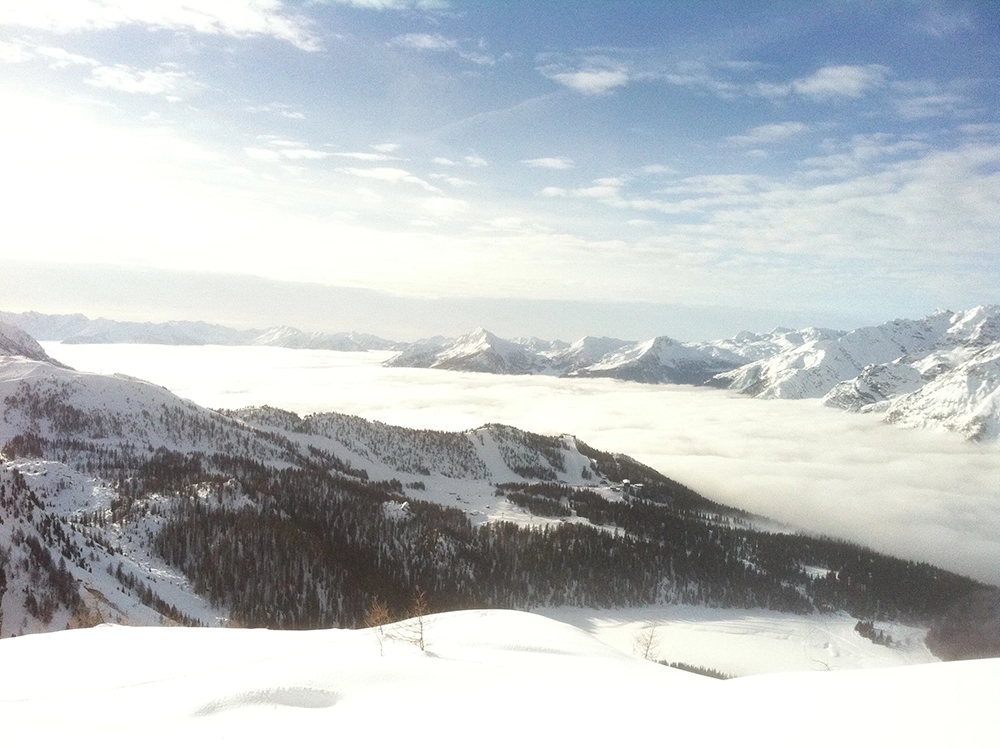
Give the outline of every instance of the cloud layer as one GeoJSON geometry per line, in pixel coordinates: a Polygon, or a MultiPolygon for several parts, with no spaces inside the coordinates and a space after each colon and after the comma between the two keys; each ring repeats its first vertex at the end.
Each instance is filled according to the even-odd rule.
{"type": "Polygon", "coordinates": [[[628,453],[710,497],[818,533],[846,538],[895,555],[928,562],[993,583],[1000,583],[1000,447],[966,445],[951,434],[906,431],[883,424],[876,417],[849,414],[823,407],[814,401],[760,401],[713,390],[543,377],[510,377],[378,367],[383,355],[245,348],[171,348],[156,346],[46,346],[47,352],[82,370],[121,371],[152,380],[202,404],[222,408],[264,403],[300,412],[339,411],[410,427],[459,430],[499,421],[546,434],[572,433],[599,449],[628,453]]]}

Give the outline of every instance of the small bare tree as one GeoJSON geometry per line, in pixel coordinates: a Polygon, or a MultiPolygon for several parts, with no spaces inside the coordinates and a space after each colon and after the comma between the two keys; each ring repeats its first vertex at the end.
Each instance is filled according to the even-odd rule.
{"type": "Polygon", "coordinates": [[[656,661],[659,655],[658,648],[658,639],[657,626],[653,623],[646,623],[648,624],[635,635],[633,646],[633,651],[647,660],[652,661],[656,661]]]}
{"type": "Polygon", "coordinates": [[[411,624],[413,632],[413,642],[418,645],[421,651],[425,650],[425,617],[430,611],[429,606],[425,592],[418,585],[415,589],[408,615],[411,619],[411,624]]]}
{"type": "Polygon", "coordinates": [[[364,625],[373,631],[378,641],[380,649],[380,656],[384,656],[384,641],[386,637],[385,626],[391,624],[393,620],[388,608],[381,600],[375,597],[372,601],[363,621],[364,625]]]}

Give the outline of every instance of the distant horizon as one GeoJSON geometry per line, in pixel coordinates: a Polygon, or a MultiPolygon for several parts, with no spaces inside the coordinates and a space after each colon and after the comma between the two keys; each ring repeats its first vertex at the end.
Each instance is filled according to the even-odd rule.
{"type": "Polygon", "coordinates": [[[941,310],[956,312],[997,303],[987,300],[962,306],[942,306],[880,316],[817,311],[814,319],[806,312],[764,308],[688,307],[630,302],[577,302],[546,299],[446,299],[410,297],[357,288],[333,288],[315,284],[273,281],[258,277],[175,272],[153,274],[143,269],[37,265],[23,262],[12,265],[14,271],[0,276],[0,311],[13,313],[82,314],[91,320],[161,324],[172,322],[203,322],[241,330],[293,327],[307,333],[358,333],[375,335],[394,342],[411,342],[435,336],[459,337],[481,327],[505,339],[534,337],[550,341],[572,342],[588,335],[638,341],[664,336],[688,343],[732,338],[742,332],[767,333],[777,328],[798,329],[817,327],[848,332],[859,327],[874,326],[899,318],[920,319],[941,310]]]}

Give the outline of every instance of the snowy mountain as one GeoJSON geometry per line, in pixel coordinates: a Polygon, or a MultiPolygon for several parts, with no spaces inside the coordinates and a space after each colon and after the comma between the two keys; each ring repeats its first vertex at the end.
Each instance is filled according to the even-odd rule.
{"type": "Polygon", "coordinates": [[[791,330],[779,328],[765,334],[742,332],[734,338],[701,343],[682,343],[664,336],[637,343],[607,338],[585,337],[568,346],[505,341],[481,329],[455,341],[439,337],[410,345],[384,365],[390,366],[440,368],[481,372],[615,378],[643,383],[705,385],[730,389],[752,397],[788,399],[821,399],[824,404],[853,412],[887,412],[889,422],[906,427],[944,428],[976,441],[997,438],[1000,422],[994,404],[998,387],[990,372],[992,356],[984,351],[1000,341],[1000,306],[984,306],[957,313],[941,311],[919,320],[897,320],[848,332],[821,328],[791,330]],[[940,384],[930,385],[947,374],[940,384]]]}
{"type": "Polygon", "coordinates": [[[394,350],[399,344],[372,335],[353,332],[347,333],[307,333],[292,327],[280,326],[267,329],[251,337],[246,342],[233,344],[243,344],[298,349],[329,350],[345,352],[361,352],[369,350],[394,350]]]}
{"type": "Polygon", "coordinates": [[[935,427],[954,431],[971,440],[994,440],[1000,432],[1000,421],[996,405],[1000,384],[994,372],[997,344],[1000,340],[1000,306],[985,306],[958,313],[942,311],[920,320],[897,320],[874,327],[862,328],[835,338],[828,334],[816,336],[789,350],[716,376],[712,383],[753,396],[775,398],[798,398],[821,397],[824,404],[856,412],[885,412],[887,422],[906,427],[935,427]]]}
{"type": "Polygon", "coordinates": [[[907,427],[925,427],[928,423],[937,424],[961,434],[970,440],[979,441],[1000,439],[1000,341],[986,346],[949,370],[943,371],[921,387],[894,399],[885,411],[888,422],[907,427]]]}
{"type": "Polygon", "coordinates": [[[252,345],[351,352],[371,350],[395,350],[401,345],[373,335],[353,332],[347,333],[306,333],[292,327],[282,326],[259,330],[240,330],[199,321],[174,321],[162,323],[126,322],[104,319],[91,320],[81,314],[67,315],[50,315],[28,312],[17,314],[0,311],[0,321],[20,328],[37,340],[61,341],[65,344],[147,344],[170,345],[222,345],[233,346],[252,345]]]}
{"type": "Polygon", "coordinates": [[[925,565],[890,558],[832,540],[755,531],[755,518],[720,506],[632,459],[597,451],[569,435],[543,436],[496,423],[458,434],[400,428],[333,413],[304,417],[271,408],[213,412],[136,378],[79,373],[20,356],[1,356],[0,361],[0,566],[5,578],[0,635],[10,635],[104,622],[223,624],[294,628],[359,625],[377,599],[399,614],[417,588],[425,590],[432,608],[587,606],[632,606],[663,603],[768,609],[801,615],[820,610],[926,625],[982,584],[925,565]]]}
{"type": "Polygon", "coordinates": [[[681,343],[664,336],[641,343],[604,337],[584,337],[570,345],[529,341],[504,340],[480,327],[462,338],[452,339],[438,337],[413,343],[387,362],[385,366],[429,368],[500,374],[533,374],[606,377],[648,383],[684,383],[703,384],[716,373],[728,370],[775,348],[770,336],[752,336],[748,333],[736,340],[707,343],[681,343]]]}
{"type": "Polygon", "coordinates": [[[622,348],[608,353],[595,363],[572,371],[570,375],[608,377],[645,383],[703,384],[715,374],[732,368],[743,360],[733,352],[710,344],[685,344],[664,336],[622,348]]]}
{"type": "Polygon", "coordinates": [[[403,349],[398,355],[387,361],[385,365],[395,367],[415,367],[499,374],[523,374],[544,373],[548,367],[548,357],[532,350],[533,343],[522,344],[502,339],[482,328],[478,328],[465,336],[452,340],[440,338],[419,341],[403,349]]]}
{"type": "Polygon", "coordinates": [[[62,365],[47,355],[37,341],[17,327],[0,321],[0,356],[20,356],[32,360],[45,362],[57,365],[62,365]]]}

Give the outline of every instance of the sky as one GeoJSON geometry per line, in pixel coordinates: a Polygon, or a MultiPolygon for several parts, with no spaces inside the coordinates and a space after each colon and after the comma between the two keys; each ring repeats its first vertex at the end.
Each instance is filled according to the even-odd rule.
{"type": "Polygon", "coordinates": [[[191,317],[250,327],[283,323],[311,330],[342,331],[349,327],[401,339],[464,332],[483,323],[498,334],[572,338],[588,334],[706,339],[779,325],[849,327],[1000,301],[1000,5],[990,2],[656,2],[417,0],[0,0],[0,262],[0,309],[74,312],[153,321],[191,317]]]}

